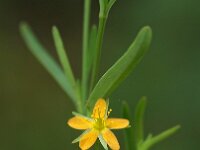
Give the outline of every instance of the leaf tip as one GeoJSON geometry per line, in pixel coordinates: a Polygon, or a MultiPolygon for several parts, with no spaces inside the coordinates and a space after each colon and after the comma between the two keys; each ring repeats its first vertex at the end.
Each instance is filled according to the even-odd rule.
{"type": "Polygon", "coordinates": [[[143,27],[143,30],[147,30],[146,31],[151,33],[152,32],[152,28],[149,26],[147,25],[143,27]]]}
{"type": "Polygon", "coordinates": [[[58,29],[54,24],[52,27],[52,32],[54,35],[59,33],[58,29]]]}
{"type": "Polygon", "coordinates": [[[19,26],[20,32],[24,32],[24,30],[26,30],[30,28],[27,22],[23,21],[22,20],[19,24],[19,26]]]}
{"type": "Polygon", "coordinates": [[[21,21],[19,24],[19,26],[20,28],[24,26],[27,26],[27,23],[25,21],[21,21]]]}
{"type": "Polygon", "coordinates": [[[52,29],[54,31],[58,30],[55,24],[54,26],[53,24],[52,29]]]}
{"type": "Polygon", "coordinates": [[[146,33],[146,35],[148,38],[148,40],[149,38],[151,42],[152,35],[152,31],[151,27],[147,25],[148,26],[145,26],[143,27],[141,32],[146,33]]]}
{"type": "Polygon", "coordinates": [[[174,130],[179,131],[177,130],[181,129],[181,125],[176,125],[174,128],[174,130]]]}
{"type": "Polygon", "coordinates": [[[143,96],[142,95],[141,100],[146,102],[147,100],[147,96],[143,96]]]}

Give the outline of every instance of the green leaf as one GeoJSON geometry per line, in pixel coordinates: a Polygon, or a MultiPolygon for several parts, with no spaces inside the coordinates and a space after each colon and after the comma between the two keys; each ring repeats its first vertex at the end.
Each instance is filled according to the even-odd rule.
{"type": "Polygon", "coordinates": [[[76,82],[72,71],[71,66],[69,62],[67,54],[65,50],[63,42],[60,34],[57,28],[57,27],[54,26],[52,29],[52,33],[55,44],[55,45],[57,52],[57,53],[59,57],[60,62],[64,70],[66,77],[69,81],[69,84],[70,82],[72,88],[74,88],[76,86],[76,82]]]}
{"type": "Polygon", "coordinates": [[[143,142],[140,147],[139,150],[147,150],[153,146],[154,145],[158,143],[167,138],[175,133],[180,129],[180,125],[178,125],[176,126],[171,128],[163,132],[158,135],[157,135],[154,137],[152,137],[152,135],[149,136],[146,141],[143,142]]]}
{"type": "Polygon", "coordinates": [[[89,44],[88,55],[87,59],[88,57],[87,62],[87,66],[86,71],[88,76],[89,74],[89,73],[91,70],[92,65],[95,54],[96,53],[95,48],[96,44],[97,32],[97,26],[95,25],[93,25],[90,33],[89,44]]]}
{"type": "Polygon", "coordinates": [[[86,64],[84,65],[82,82],[83,97],[85,101],[86,100],[88,95],[88,89],[89,89],[88,85],[88,81],[92,66],[92,65],[96,51],[95,50],[97,34],[97,29],[96,25],[93,25],[90,32],[89,41],[88,48],[86,52],[85,57],[86,64]]]}
{"type": "Polygon", "coordinates": [[[78,103],[77,102],[77,96],[74,90],[69,83],[69,79],[67,79],[64,73],[60,67],[56,62],[47,52],[45,48],[41,45],[36,37],[27,23],[21,23],[20,26],[20,31],[23,38],[26,44],[31,52],[46,69],[52,76],[55,80],[69,97],[72,99],[76,106],[79,111],[80,111],[80,107],[78,103]]]}
{"type": "Polygon", "coordinates": [[[144,131],[143,127],[144,129],[143,125],[144,115],[147,102],[146,97],[142,97],[138,103],[136,107],[134,121],[135,121],[134,132],[135,130],[134,135],[134,141],[136,145],[137,145],[144,140],[144,133],[143,129],[144,131]]]}
{"type": "MultiPolygon", "coordinates": [[[[129,127],[131,128],[127,128],[123,131],[125,131],[125,140],[124,140],[125,142],[126,150],[135,150],[135,147],[133,139],[134,139],[133,136],[133,127],[129,127]]],[[[130,109],[127,103],[127,102],[124,101],[123,104],[123,112],[122,110],[123,118],[124,118],[128,119],[130,122],[131,125],[132,121],[130,109]]],[[[135,126],[134,124],[133,126],[135,126]]]]}
{"type": "Polygon", "coordinates": [[[95,85],[98,77],[98,76],[100,64],[101,52],[103,43],[103,39],[106,25],[107,19],[107,17],[104,17],[105,12],[103,11],[102,13],[104,14],[101,14],[101,5],[102,1],[100,0],[100,7],[99,22],[97,34],[95,49],[94,62],[93,60],[92,71],[90,85],[90,90],[92,90],[94,85],[94,83],[95,85]]]}
{"type": "Polygon", "coordinates": [[[104,98],[110,95],[113,90],[118,87],[121,82],[125,79],[136,66],[141,60],[148,49],[150,45],[151,41],[152,33],[151,28],[147,26],[148,27],[144,27],[138,34],[136,38],[133,43],[132,43],[128,49],[120,59],[103,75],[94,88],[88,100],[88,107],[91,109],[97,99],[102,97],[104,98]]]}

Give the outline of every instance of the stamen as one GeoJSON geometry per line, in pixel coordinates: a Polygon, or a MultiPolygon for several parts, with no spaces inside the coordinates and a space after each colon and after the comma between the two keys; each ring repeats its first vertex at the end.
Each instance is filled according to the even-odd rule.
{"type": "Polygon", "coordinates": [[[109,109],[108,113],[108,117],[112,111],[112,109],[109,109]]]}
{"type": "Polygon", "coordinates": [[[94,109],[94,111],[91,116],[92,118],[96,117],[93,115],[96,114],[96,109],[94,109]]]}

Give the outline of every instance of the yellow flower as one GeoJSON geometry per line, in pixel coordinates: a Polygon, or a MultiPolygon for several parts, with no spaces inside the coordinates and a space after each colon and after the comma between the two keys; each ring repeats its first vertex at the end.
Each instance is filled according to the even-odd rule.
{"type": "Polygon", "coordinates": [[[112,110],[108,111],[108,105],[104,99],[98,99],[93,109],[93,112],[90,118],[83,116],[84,115],[75,114],[75,117],[71,118],[68,122],[68,125],[73,128],[81,130],[86,130],[82,135],[73,141],[73,143],[78,142],[79,142],[79,146],[82,150],[86,150],[89,149],[96,141],[98,137],[100,141],[104,148],[107,149],[107,144],[113,150],[119,150],[120,148],[119,142],[114,134],[110,129],[120,129],[125,128],[129,126],[129,122],[127,119],[115,118],[108,118],[109,115],[111,111],[112,110]]]}

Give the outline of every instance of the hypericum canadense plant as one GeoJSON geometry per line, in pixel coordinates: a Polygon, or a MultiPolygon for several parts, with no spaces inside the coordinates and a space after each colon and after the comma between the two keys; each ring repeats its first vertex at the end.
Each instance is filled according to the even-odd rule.
{"type": "MultiPolygon", "coordinates": [[[[98,26],[94,25],[91,28],[90,23],[91,0],[84,0],[83,30],[82,47],[83,52],[82,63],[82,76],[81,80],[75,79],[60,33],[55,25],[52,29],[52,33],[56,49],[61,66],[48,54],[46,49],[40,43],[27,23],[21,23],[20,28],[21,34],[30,51],[54,78],[58,84],[70,98],[74,104],[77,111],[72,113],[76,116],[68,120],[68,125],[76,129],[82,129],[86,130],[76,139],[72,142],[79,142],[79,147],[84,150],[89,148],[96,142],[98,137],[104,149],[108,149],[108,145],[113,150],[120,150],[120,146],[114,134],[110,129],[116,129],[125,128],[125,144],[126,150],[147,150],[157,143],[175,133],[181,126],[178,125],[163,132],[156,136],[149,135],[145,139],[143,132],[143,117],[146,105],[146,98],[144,97],[140,100],[135,110],[134,121],[132,122],[132,115],[126,102],[123,103],[123,117],[127,119],[113,118],[107,118],[110,112],[108,109],[108,102],[105,101],[120,84],[130,73],[142,59],[149,47],[151,42],[152,34],[151,28],[148,26],[143,27],[139,32],[134,40],[130,45],[126,52],[106,71],[102,77],[98,78],[99,66],[100,62],[102,45],[103,41],[105,28],[109,13],[116,0],[99,0],[99,6],[100,6],[98,26]],[[131,127],[128,125],[130,120],[131,127]]],[[[101,145],[97,144],[96,148],[99,149],[101,145]]]]}

